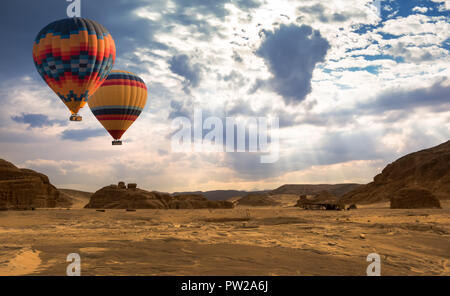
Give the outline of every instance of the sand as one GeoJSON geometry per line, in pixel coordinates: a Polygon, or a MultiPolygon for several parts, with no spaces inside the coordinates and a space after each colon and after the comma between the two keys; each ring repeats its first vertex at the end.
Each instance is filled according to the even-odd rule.
{"type": "Polygon", "coordinates": [[[81,257],[81,275],[365,275],[367,265],[366,258],[369,253],[375,252],[381,255],[382,275],[450,275],[450,203],[443,201],[443,209],[391,210],[388,203],[365,206],[353,211],[308,211],[286,206],[273,207],[202,210],[138,210],[132,213],[121,210],[108,210],[101,212],[89,209],[40,209],[33,211],[0,211],[0,275],[65,275],[67,265],[66,258],[69,253],[79,253],[81,257]]]}

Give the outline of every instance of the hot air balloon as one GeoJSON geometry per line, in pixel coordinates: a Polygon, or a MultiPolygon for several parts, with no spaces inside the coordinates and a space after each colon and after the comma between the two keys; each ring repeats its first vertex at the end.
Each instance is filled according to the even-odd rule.
{"type": "Polygon", "coordinates": [[[147,88],[143,80],[136,75],[130,72],[117,70],[113,70],[108,76],[106,80],[93,96],[87,101],[92,112],[113,138],[112,145],[121,145],[122,143],[120,139],[125,132],[139,116],[145,106],[147,99],[147,88]]]}
{"type": "Polygon", "coordinates": [[[49,86],[59,97],[72,113],[70,121],[81,121],[82,117],[77,114],[103,82],[111,71],[115,60],[116,52],[114,40],[106,29],[101,25],[94,21],[83,18],[68,18],[53,22],[40,31],[35,40],[33,48],[33,57],[36,68],[41,76],[49,86]]]}

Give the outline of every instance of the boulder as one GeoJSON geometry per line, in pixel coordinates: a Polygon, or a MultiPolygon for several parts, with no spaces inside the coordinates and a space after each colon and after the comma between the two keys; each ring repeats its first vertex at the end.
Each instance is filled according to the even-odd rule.
{"type": "Polygon", "coordinates": [[[429,191],[425,189],[419,188],[407,188],[397,191],[393,196],[390,201],[390,209],[407,209],[430,208],[441,208],[439,199],[435,196],[429,191]]]}

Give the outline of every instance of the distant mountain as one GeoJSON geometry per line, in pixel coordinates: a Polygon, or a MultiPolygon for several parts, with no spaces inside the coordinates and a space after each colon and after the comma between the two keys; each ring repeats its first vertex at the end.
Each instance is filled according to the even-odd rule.
{"type": "Polygon", "coordinates": [[[208,191],[202,192],[204,191],[184,192],[176,192],[171,194],[174,195],[181,195],[198,194],[202,195],[208,199],[209,200],[216,201],[225,200],[229,199],[233,197],[241,197],[246,195],[250,193],[260,193],[269,192],[267,191],[255,191],[251,192],[247,191],[231,190],[214,190],[212,191],[208,191]]]}
{"type": "Polygon", "coordinates": [[[343,195],[360,186],[360,184],[348,183],[342,184],[287,184],[269,192],[270,195],[288,194],[303,195],[316,195],[324,191],[326,191],[338,197],[343,195]]]}
{"type": "Polygon", "coordinates": [[[409,154],[395,161],[384,168],[381,174],[374,177],[374,181],[366,185],[359,187],[343,196],[342,200],[347,203],[371,203],[383,201],[388,201],[400,190],[404,188],[415,188],[426,189],[439,199],[450,199],[450,140],[441,145],[409,154]]]}
{"type": "Polygon", "coordinates": [[[240,206],[278,206],[281,204],[277,200],[267,193],[250,193],[236,201],[236,204],[240,206]]]}

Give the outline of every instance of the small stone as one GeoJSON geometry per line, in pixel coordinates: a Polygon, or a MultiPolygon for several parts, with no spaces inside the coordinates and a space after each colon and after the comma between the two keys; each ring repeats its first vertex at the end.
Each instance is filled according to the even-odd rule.
{"type": "Polygon", "coordinates": [[[360,238],[363,239],[365,239],[365,235],[364,234],[360,234],[360,238]]]}

